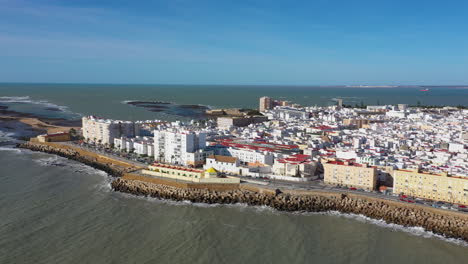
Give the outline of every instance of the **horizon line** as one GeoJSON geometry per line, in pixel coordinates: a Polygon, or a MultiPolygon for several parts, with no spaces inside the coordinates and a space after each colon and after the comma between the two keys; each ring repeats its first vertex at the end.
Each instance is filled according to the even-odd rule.
{"type": "Polygon", "coordinates": [[[453,87],[468,88],[468,84],[465,85],[461,84],[446,84],[442,85],[428,84],[397,84],[399,85],[381,84],[376,85],[370,84],[335,84],[331,85],[309,84],[228,84],[206,83],[200,84],[178,83],[132,83],[92,82],[0,82],[1,85],[8,84],[22,84],[41,85],[45,84],[60,85],[165,85],[196,86],[277,86],[310,87],[334,87],[357,88],[382,88],[415,87],[453,87]]]}

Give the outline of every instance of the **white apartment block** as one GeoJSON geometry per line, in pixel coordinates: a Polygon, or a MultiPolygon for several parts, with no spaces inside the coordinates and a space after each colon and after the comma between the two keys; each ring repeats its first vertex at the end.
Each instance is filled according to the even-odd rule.
{"type": "Polygon", "coordinates": [[[204,149],[206,146],[206,133],[204,132],[179,131],[175,130],[169,131],[164,131],[154,130],[154,156],[156,161],[182,165],[189,165],[186,158],[188,153],[193,153],[200,149],[204,149]]]}
{"type": "Polygon", "coordinates": [[[127,137],[133,137],[139,134],[139,125],[138,125],[131,121],[125,121],[106,119],[100,119],[92,116],[82,117],[82,125],[83,137],[87,140],[97,143],[102,144],[110,144],[114,143],[114,138],[127,137]]]}
{"type": "Polygon", "coordinates": [[[236,157],[237,158],[242,162],[249,164],[254,164],[258,163],[268,165],[272,165],[274,162],[274,155],[271,153],[265,151],[265,152],[251,150],[245,149],[239,149],[230,147],[224,150],[226,151],[225,155],[228,156],[236,157]]]}
{"type": "Polygon", "coordinates": [[[122,137],[118,138],[114,138],[114,144],[115,148],[117,148],[121,150],[125,150],[128,152],[133,151],[137,154],[142,155],[154,156],[154,143],[152,138],[148,137],[139,137],[131,138],[122,137]]]}

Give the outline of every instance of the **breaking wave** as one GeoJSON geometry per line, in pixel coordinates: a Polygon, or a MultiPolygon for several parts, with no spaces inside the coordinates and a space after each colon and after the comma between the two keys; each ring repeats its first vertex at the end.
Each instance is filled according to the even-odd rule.
{"type": "Polygon", "coordinates": [[[55,108],[59,110],[64,112],[68,111],[68,107],[64,106],[57,105],[49,102],[45,100],[34,100],[29,96],[1,96],[0,99],[0,103],[27,103],[31,104],[42,105],[46,107],[55,108]]]}
{"type": "Polygon", "coordinates": [[[0,147],[0,151],[7,151],[17,153],[21,153],[23,152],[19,149],[13,147],[15,146],[2,146],[4,147],[0,147]]]}

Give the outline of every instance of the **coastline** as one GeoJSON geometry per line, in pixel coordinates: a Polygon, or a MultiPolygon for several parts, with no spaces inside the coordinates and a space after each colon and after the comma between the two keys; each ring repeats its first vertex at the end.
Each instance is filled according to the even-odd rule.
{"type": "Polygon", "coordinates": [[[30,138],[42,134],[49,133],[66,132],[73,128],[73,129],[77,130],[81,128],[81,120],[69,120],[61,118],[45,118],[32,114],[0,109],[0,131],[8,132],[16,134],[15,137],[20,138],[30,138]]]}
{"type": "Polygon", "coordinates": [[[425,230],[449,238],[461,239],[468,242],[468,214],[421,206],[416,204],[408,204],[352,193],[328,191],[304,191],[286,190],[280,194],[276,194],[275,190],[250,184],[242,184],[237,188],[227,190],[185,187],[177,186],[176,182],[168,180],[164,183],[155,183],[145,177],[132,177],[134,171],[139,169],[133,165],[92,152],[83,150],[69,145],[57,143],[40,143],[28,142],[18,145],[18,147],[57,155],[78,161],[106,172],[112,176],[117,177],[111,184],[113,190],[131,194],[178,201],[189,201],[197,203],[216,204],[232,204],[241,203],[254,206],[267,206],[279,211],[296,212],[319,212],[336,211],[341,213],[361,215],[378,220],[382,220],[389,224],[396,224],[408,227],[421,227],[425,230]]]}

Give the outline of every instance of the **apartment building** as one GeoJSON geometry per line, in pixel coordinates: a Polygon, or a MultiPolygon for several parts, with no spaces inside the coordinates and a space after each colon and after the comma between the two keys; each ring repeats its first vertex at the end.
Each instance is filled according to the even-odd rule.
{"type": "Polygon", "coordinates": [[[82,117],[82,125],[83,137],[87,140],[100,144],[113,144],[115,138],[126,137],[134,137],[139,134],[139,125],[135,124],[135,122],[129,121],[124,121],[107,119],[103,119],[97,118],[93,116],[82,117]]]}
{"type": "Polygon", "coordinates": [[[468,204],[468,178],[466,177],[449,176],[446,172],[438,173],[427,173],[417,169],[412,170],[394,170],[394,193],[399,194],[403,194],[427,199],[462,204],[468,204]]]}
{"type": "Polygon", "coordinates": [[[289,157],[276,160],[273,165],[272,170],[273,174],[281,176],[295,177],[308,178],[313,178],[317,169],[317,162],[312,161],[311,156],[302,154],[297,154],[289,157]]]}
{"type": "Polygon", "coordinates": [[[330,160],[323,163],[324,171],[324,182],[328,184],[359,188],[369,190],[375,190],[377,186],[377,169],[374,167],[370,167],[366,164],[359,164],[351,162],[343,161],[330,160]]]}
{"type": "Polygon", "coordinates": [[[206,133],[204,132],[183,131],[175,130],[154,130],[154,152],[155,160],[172,164],[189,165],[193,165],[188,163],[186,158],[188,153],[193,153],[206,147],[206,133]]]}
{"type": "Polygon", "coordinates": [[[273,108],[273,99],[269,97],[264,96],[259,99],[259,111],[261,112],[265,112],[265,111],[273,108]]]}

